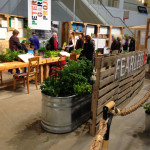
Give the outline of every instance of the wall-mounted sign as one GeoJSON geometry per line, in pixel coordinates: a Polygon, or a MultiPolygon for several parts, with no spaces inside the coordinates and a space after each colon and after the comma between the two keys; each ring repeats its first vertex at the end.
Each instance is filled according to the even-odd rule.
{"type": "Polygon", "coordinates": [[[28,26],[32,29],[46,30],[50,30],[51,28],[51,0],[28,0],[28,26]]]}
{"type": "Polygon", "coordinates": [[[139,13],[143,14],[147,14],[148,16],[148,12],[147,7],[143,6],[137,6],[139,13]]]}
{"type": "Polygon", "coordinates": [[[129,11],[124,11],[124,14],[123,19],[126,20],[124,19],[129,19],[129,11]]]}
{"type": "Polygon", "coordinates": [[[145,52],[141,52],[143,53],[136,54],[126,57],[124,57],[117,59],[116,64],[115,77],[115,81],[118,78],[125,76],[125,75],[137,70],[138,69],[139,69],[144,65],[146,60],[146,56],[145,52]]]}

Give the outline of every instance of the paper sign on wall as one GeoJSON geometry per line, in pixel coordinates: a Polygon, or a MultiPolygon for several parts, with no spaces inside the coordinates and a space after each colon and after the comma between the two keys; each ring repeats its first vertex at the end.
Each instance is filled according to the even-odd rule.
{"type": "Polygon", "coordinates": [[[6,40],[7,34],[7,28],[0,28],[0,39],[5,40],[6,40]]]}
{"type": "Polygon", "coordinates": [[[95,27],[93,26],[88,25],[86,31],[86,35],[90,35],[90,37],[93,33],[94,35],[95,27]]]}
{"type": "Polygon", "coordinates": [[[46,30],[50,30],[51,28],[51,0],[28,0],[28,26],[32,29],[46,30]]]}
{"type": "Polygon", "coordinates": [[[103,34],[107,35],[109,30],[108,27],[100,27],[100,33],[98,34],[103,34]]]}
{"type": "Polygon", "coordinates": [[[3,20],[1,21],[2,27],[8,27],[7,22],[7,20],[3,20]]]}
{"type": "Polygon", "coordinates": [[[111,34],[116,35],[114,34],[120,35],[121,33],[121,29],[118,27],[113,27],[111,33],[111,34]]]}
{"type": "Polygon", "coordinates": [[[104,48],[106,45],[106,39],[98,39],[98,48],[104,48]]]}

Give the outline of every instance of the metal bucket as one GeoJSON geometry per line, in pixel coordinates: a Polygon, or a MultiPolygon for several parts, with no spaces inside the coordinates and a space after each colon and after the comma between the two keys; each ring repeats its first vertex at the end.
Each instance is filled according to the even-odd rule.
{"type": "Polygon", "coordinates": [[[61,97],[53,97],[42,94],[42,119],[41,123],[43,128],[44,129],[49,132],[56,133],[65,133],[73,131],[75,129],[90,118],[91,110],[91,95],[85,95],[81,97],[77,96],[61,97]]]}

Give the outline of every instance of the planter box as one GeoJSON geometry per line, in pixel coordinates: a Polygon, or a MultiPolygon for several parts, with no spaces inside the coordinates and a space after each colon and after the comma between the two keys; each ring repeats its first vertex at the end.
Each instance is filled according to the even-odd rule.
{"type": "Polygon", "coordinates": [[[82,96],[82,97],[77,96],[61,97],[53,97],[42,94],[42,120],[41,122],[42,126],[46,131],[54,133],[65,133],[73,131],[75,129],[90,118],[91,110],[91,94],[82,96]]]}

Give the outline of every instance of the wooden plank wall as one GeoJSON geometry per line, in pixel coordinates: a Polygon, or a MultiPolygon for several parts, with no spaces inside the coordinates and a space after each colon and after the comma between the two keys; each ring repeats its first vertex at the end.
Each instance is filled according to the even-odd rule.
{"type": "Polygon", "coordinates": [[[141,89],[143,85],[145,76],[145,74],[146,60],[144,65],[139,69],[128,74],[127,74],[123,77],[119,77],[115,81],[115,76],[116,62],[118,58],[126,58],[132,55],[137,55],[142,52],[143,54],[143,51],[137,51],[135,52],[106,57],[97,57],[95,60],[96,78],[96,82],[93,86],[92,101],[92,123],[90,129],[90,133],[93,137],[95,135],[96,131],[98,128],[99,122],[101,118],[103,109],[103,106],[107,103],[112,100],[114,100],[116,104],[116,106],[118,106],[124,102],[132,100],[138,93],[141,89]]]}

